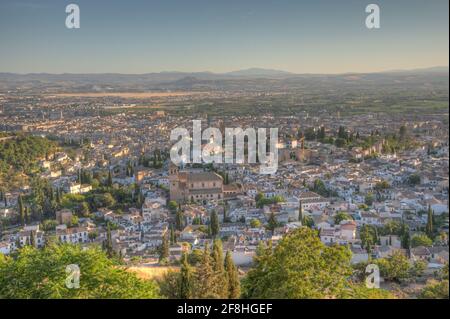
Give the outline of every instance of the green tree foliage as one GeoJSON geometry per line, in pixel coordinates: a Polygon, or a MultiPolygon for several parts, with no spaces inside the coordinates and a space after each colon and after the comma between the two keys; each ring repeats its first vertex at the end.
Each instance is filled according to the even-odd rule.
{"type": "Polygon", "coordinates": [[[178,205],[176,201],[169,201],[168,205],[168,209],[173,213],[175,213],[177,211],[178,207],[178,205]]]}
{"type": "Polygon", "coordinates": [[[226,297],[230,299],[238,299],[240,296],[240,282],[237,269],[232,259],[231,254],[228,250],[225,259],[225,267],[226,277],[228,281],[227,288],[228,288],[227,295],[226,297]]]}
{"type": "Polygon", "coordinates": [[[111,225],[109,222],[107,225],[107,230],[106,239],[103,243],[103,247],[107,254],[109,258],[113,258],[115,256],[115,252],[113,248],[113,244],[111,230],[111,225]]]}
{"type": "Polygon", "coordinates": [[[421,180],[419,175],[415,174],[411,174],[408,178],[407,180],[408,184],[410,184],[412,186],[418,185],[420,184],[420,180],[421,180]]]}
{"type": "MultiPolygon", "coordinates": [[[[115,194],[117,196],[117,200],[112,193],[106,191],[102,191],[88,194],[85,198],[90,204],[94,210],[104,207],[113,208],[118,202],[120,203],[124,203],[126,199],[130,199],[127,197],[131,197],[130,194],[120,194],[121,190],[117,190],[116,189],[115,194]]],[[[66,195],[63,196],[66,197],[66,195]]]]}
{"type": "Polygon", "coordinates": [[[390,292],[384,289],[374,289],[368,288],[363,284],[351,284],[347,290],[344,290],[340,298],[347,299],[395,299],[395,296],[390,292]]]}
{"type": "Polygon", "coordinates": [[[314,221],[312,217],[310,216],[304,216],[302,221],[302,225],[308,227],[308,228],[312,228],[314,225],[314,221]]]}
{"type": "Polygon", "coordinates": [[[188,299],[192,297],[193,293],[193,273],[191,267],[188,262],[187,255],[183,253],[180,272],[180,282],[179,286],[180,296],[181,299],[188,299]]]}
{"type": "Polygon", "coordinates": [[[42,230],[46,231],[50,231],[55,230],[55,229],[58,224],[59,223],[55,220],[44,220],[41,225],[42,229],[42,230]]]}
{"type": "Polygon", "coordinates": [[[117,265],[99,249],[95,248],[84,249],[76,245],[51,245],[42,249],[38,249],[28,246],[20,249],[18,253],[10,257],[0,258],[0,298],[35,299],[55,299],[114,298],[120,299],[133,298],[158,298],[159,294],[157,286],[154,282],[141,280],[132,273],[128,272],[117,265]],[[71,264],[79,265],[80,271],[80,287],[76,289],[70,289],[66,287],[66,279],[68,275],[65,268],[71,264]]]}
{"type": "Polygon", "coordinates": [[[181,282],[180,272],[173,270],[168,270],[158,281],[159,289],[162,296],[166,298],[173,299],[182,299],[181,292],[181,288],[180,284],[181,282]]]}
{"type": "Polygon", "coordinates": [[[374,261],[379,267],[381,276],[390,281],[400,281],[409,277],[411,273],[410,268],[411,266],[408,259],[405,255],[400,252],[395,252],[390,257],[378,259],[374,261]]]}
{"type": "Polygon", "coordinates": [[[37,171],[38,169],[38,163],[40,159],[44,159],[46,155],[54,153],[57,149],[57,144],[45,138],[27,135],[19,135],[11,139],[0,142],[0,181],[8,181],[11,174],[22,173],[29,175],[37,171]]]}
{"type": "Polygon", "coordinates": [[[216,212],[214,210],[211,214],[210,221],[211,231],[211,235],[212,237],[216,237],[219,234],[220,228],[218,217],[216,212]]]}
{"type": "Polygon", "coordinates": [[[169,257],[169,248],[170,246],[169,241],[166,235],[165,234],[162,238],[162,242],[159,248],[159,259],[160,263],[163,262],[167,262],[169,257]]]}
{"type": "Polygon", "coordinates": [[[228,298],[228,282],[225,271],[224,265],[223,248],[222,243],[220,239],[215,239],[213,243],[212,254],[211,252],[213,264],[214,280],[213,286],[214,294],[221,298],[228,298]]]}
{"type": "Polygon", "coordinates": [[[406,249],[410,249],[411,245],[411,239],[409,226],[404,223],[402,223],[401,226],[400,231],[398,235],[400,236],[401,244],[402,248],[406,249]]]}
{"type": "Polygon", "coordinates": [[[428,236],[422,234],[420,235],[415,235],[411,240],[411,245],[412,247],[425,246],[430,246],[434,243],[433,242],[428,236]]]}
{"type": "Polygon", "coordinates": [[[307,298],[328,298],[340,296],[346,287],[348,277],[353,272],[350,265],[351,253],[348,248],[339,246],[327,246],[322,243],[314,230],[304,227],[290,233],[280,241],[276,248],[272,249],[270,244],[266,247],[259,245],[255,259],[255,265],[248,273],[243,282],[243,296],[249,298],[284,298],[288,299],[307,298]]]}
{"type": "Polygon", "coordinates": [[[183,214],[181,210],[177,210],[175,218],[175,224],[176,230],[181,231],[183,230],[184,224],[184,219],[183,214]]]}
{"type": "Polygon", "coordinates": [[[402,224],[401,222],[395,221],[388,221],[388,222],[384,224],[382,228],[379,229],[380,236],[381,235],[396,235],[401,236],[401,235],[404,231],[406,225],[402,224]]]}
{"type": "Polygon", "coordinates": [[[377,182],[374,188],[375,190],[379,191],[387,189],[391,188],[390,187],[390,185],[387,181],[383,180],[384,181],[377,182]]]}
{"type": "Polygon", "coordinates": [[[315,128],[311,127],[306,130],[304,135],[306,140],[307,140],[311,141],[316,139],[317,137],[317,135],[315,131],[315,128]]]}
{"type": "Polygon", "coordinates": [[[351,216],[348,213],[344,212],[339,212],[335,215],[334,220],[334,221],[336,225],[340,224],[341,221],[348,220],[353,220],[351,216]]]}
{"type": "Polygon", "coordinates": [[[276,218],[274,213],[272,211],[268,219],[267,225],[267,229],[273,232],[275,229],[279,224],[276,218]]]}
{"type": "Polygon", "coordinates": [[[261,227],[261,222],[260,220],[255,218],[256,219],[252,219],[250,223],[250,226],[253,228],[257,228],[261,227]]]}
{"type": "Polygon", "coordinates": [[[206,244],[204,250],[202,258],[197,268],[195,280],[196,280],[195,298],[219,298],[215,293],[216,291],[213,286],[214,284],[214,278],[215,274],[214,274],[212,258],[211,258],[209,250],[209,246],[210,245],[206,244]]]}
{"type": "Polygon", "coordinates": [[[279,195],[269,198],[262,196],[261,198],[260,196],[256,203],[256,206],[259,208],[263,208],[263,206],[268,205],[274,204],[282,202],[285,202],[285,199],[281,196],[277,196],[279,195]]]}
{"type": "Polygon", "coordinates": [[[424,299],[449,299],[449,283],[448,279],[446,280],[439,281],[435,280],[430,280],[427,284],[422,290],[419,295],[419,298],[424,299]]]}
{"type": "Polygon", "coordinates": [[[25,214],[25,208],[22,195],[19,195],[18,200],[18,209],[20,221],[22,226],[25,225],[26,221],[25,214]]]}
{"type": "Polygon", "coordinates": [[[335,146],[341,148],[346,146],[347,145],[347,141],[345,139],[341,138],[337,138],[334,143],[335,143],[335,146]]]}
{"type": "Polygon", "coordinates": [[[255,201],[257,202],[264,198],[264,194],[260,192],[255,196],[255,201]]]}
{"type": "Polygon", "coordinates": [[[193,266],[197,266],[200,262],[202,260],[203,252],[202,250],[198,249],[193,249],[189,255],[188,256],[188,260],[189,264],[193,266]]]}
{"type": "Polygon", "coordinates": [[[227,203],[224,203],[223,206],[223,222],[226,223],[230,221],[228,217],[228,210],[227,203]]]}
{"type": "Polygon", "coordinates": [[[434,238],[434,228],[433,223],[434,215],[430,205],[427,213],[427,222],[425,231],[428,237],[432,239],[434,238]]]}
{"type": "Polygon", "coordinates": [[[426,261],[420,260],[415,261],[413,264],[410,268],[410,276],[413,277],[418,277],[422,276],[424,272],[427,268],[428,263],[426,261]]]}
{"type": "Polygon", "coordinates": [[[365,198],[365,203],[367,206],[371,206],[372,205],[374,201],[374,197],[373,194],[370,193],[366,195],[365,198]]]}
{"type": "Polygon", "coordinates": [[[325,139],[326,135],[325,128],[324,126],[321,126],[317,134],[317,139],[321,140],[325,139]]]}
{"type": "Polygon", "coordinates": [[[161,293],[164,297],[175,299],[208,298],[239,298],[240,294],[240,284],[236,267],[233,262],[229,253],[223,258],[222,246],[220,240],[215,240],[213,248],[210,251],[208,243],[203,250],[194,249],[189,255],[183,254],[180,262],[181,266],[179,272],[169,270],[159,282],[161,293]]]}
{"type": "Polygon", "coordinates": [[[310,187],[310,190],[317,193],[318,194],[325,197],[329,197],[333,195],[331,191],[327,188],[322,180],[318,179],[316,179],[312,187],[310,187]]]}
{"type": "Polygon", "coordinates": [[[338,132],[337,137],[341,139],[347,140],[348,138],[348,133],[345,127],[341,126],[340,126],[338,130],[338,132]]]}
{"type": "Polygon", "coordinates": [[[171,224],[170,229],[170,244],[175,244],[177,242],[176,235],[174,229],[173,224],[171,224]]]}
{"type": "Polygon", "coordinates": [[[377,230],[374,226],[368,225],[362,225],[360,231],[360,236],[362,244],[362,248],[363,246],[369,254],[372,250],[372,248],[378,241],[377,234],[377,230]]]}
{"type": "Polygon", "coordinates": [[[112,177],[112,173],[110,169],[108,172],[107,182],[106,180],[106,186],[111,187],[112,187],[113,183],[112,177]]]}
{"type": "Polygon", "coordinates": [[[302,201],[300,201],[299,204],[298,220],[298,221],[302,222],[303,220],[303,210],[302,201]]]}

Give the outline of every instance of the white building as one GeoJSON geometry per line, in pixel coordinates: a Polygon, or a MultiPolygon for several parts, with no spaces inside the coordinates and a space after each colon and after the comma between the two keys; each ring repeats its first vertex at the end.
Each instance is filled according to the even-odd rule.
{"type": "Polygon", "coordinates": [[[71,228],[59,230],[57,232],[57,236],[59,240],[63,243],[70,243],[75,244],[80,243],[84,243],[88,242],[89,238],[88,235],[88,231],[86,227],[78,227],[74,228],[71,228]]]}

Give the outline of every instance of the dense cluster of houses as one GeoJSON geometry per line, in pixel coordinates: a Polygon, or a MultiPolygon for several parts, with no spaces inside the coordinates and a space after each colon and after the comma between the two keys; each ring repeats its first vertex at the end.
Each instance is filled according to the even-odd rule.
{"type": "MultiPolygon", "coordinates": [[[[448,243],[435,243],[428,247],[414,247],[407,252],[396,234],[382,235],[370,255],[361,243],[360,230],[363,225],[381,227],[389,222],[396,221],[407,224],[413,234],[420,234],[427,221],[426,210],[431,209],[435,216],[447,215],[447,220],[438,231],[448,234],[448,137],[433,129],[437,123],[430,121],[418,124],[410,123],[411,128],[424,133],[421,138],[425,146],[395,154],[378,154],[374,157],[366,157],[372,152],[379,152],[380,144],[369,151],[358,148],[348,149],[315,141],[306,142],[295,137],[295,134],[286,134],[280,142],[280,155],[287,149],[295,149],[293,156],[281,156],[277,172],[269,175],[261,175],[257,165],[213,164],[214,171],[190,167],[174,171],[168,160],[162,168],[150,168],[137,165],[131,177],[119,170],[112,178],[114,184],[127,185],[138,183],[144,199],[142,206],[129,208],[125,213],[102,207],[94,212],[91,217],[80,218],[77,227],[70,225],[73,212],[65,210],[57,212],[57,227],[53,230],[45,231],[38,225],[28,225],[4,232],[0,240],[0,253],[9,254],[18,247],[31,244],[42,248],[51,237],[62,243],[97,245],[105,241],[108,223],[111,227],[112,247],[125,259],[139,257],[145,260],[156,260],[161,241],[173,232],[176,239],[170,246],[170,256],[175,259],[180,257],[183,251],[200,249],[211,240],[208,229],[213,212],[218,216],[220,224],[219,236],[223,239],[224,250],[230,250],[236,263],[241,266],[251,264],[258,242],[271,240],[275,246],[286,232],[303,226],[305,216],[312,221],[310,226],[318,230],[321,241],[327,245],[348,245],[353,253],[352,262],[368,261],[369,257],[383,258],[399,250],[413,260],[427,260],[431,269],[442,267],[448,260],[448,243]],[[182,229],[173,229],[175,213],[168,207],[171,200],[177,201],[182,215],[182,229]],[[274,216],[278,225],[272,230],[267,229],[268,220],[274,216]],[[283,199],[261,205],[258,200],[261,196],[266,199],[277,198],[283,199]],[[336,222],[336,215],[343,212],[351,218],[336,222]],[[229,175],[230,182],[225,184],[218,171],[229,175]],[[322,189],[315,189],[317,181],[321,181],[322,189]],[[411,176],[417,176],[415,184],[410,183],[411,176]]],[[[144,125],[149,119],[136,117],[132,119],[120,115],[107,122],[90,121],[90,135],[89,155],[78,152],[71,157],[61,151],[51,159],[41,161],[42,176],[50,180],[53,185],[71,194],[82,194],[92,191],[92,185],[77,183],[77,173],[82,169],[126,167],[131,160],[137,162],[138,154],[151,154],[154,149],[167,149],[168,131],[177,124],[154,116],[151,129],[144,125]],[[113,126],[121,126],[125,119],[128,124],[126,134],[119,134],[113,126]]],[[[343,123],[351,129],[368,135],[367,127],[383,130],[379,120],[368,116],[357,121],[343,123]]],[[[0,216],[6,217],[16,213],[17,193],[11,192],[6,203],[0,203],[0,216]]],[[[295,131],[298,126],[285,119],[262,119],[289,132],[295,131]]],[[[244,126],[254,124],[254,118],[233,119],[244,126]]],[[[76,136],[84,129],[77,126],[70,128],[70,134],[76,136]]],[[[48,130],[60,129],[59,133],[65,135],[60,124],[48,130]]],[[[328,122],[329,129],[333,129],[333,122],[328,122]]]]}

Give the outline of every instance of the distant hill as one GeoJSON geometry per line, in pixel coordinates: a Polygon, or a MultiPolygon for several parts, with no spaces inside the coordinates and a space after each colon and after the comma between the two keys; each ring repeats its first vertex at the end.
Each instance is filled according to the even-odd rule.
{"type": "Polygon", "coordinates": [[[294,73],[290,73],[290,72],[272,69],[254,68],[248,68],[250,69],[239,70],[226,73],[224,74],[227,75],[235,76],[256,77],[270,77],[277,76],[275,77],[286,76],[295,75],[294,73]]]}
{"type": "Polygon", "coordinates": [[[399,69],[381,72],[361,73],[350,72],[342,74],[310,74],[294,73],[281,70],[258,68],[250,68],[223,73],[203,72],[188,72],[166,71],[155,73],[133,74],[107,73],[78,74],[66,73],[61,74],[39,73],[20,74],[12,73],[4,73],[0,72],[0,80],[27,81],[34,80],[47,82],[60,81],[71,81],[78,82],[82,81],[105,82],[112,82],[133,81],[140,82],[144,81],[153,83],[158,82],[178,81],[185,78],[203,80],[231,79],[236,78],[286,78],[299,76],[304,77],[312,76],[329,77],[346,76],[350,74],[361,75],[395,73],[436,73],[449,72],[449,66],[435,66],[437,67],[406,70],[399,69]]]}
{"type": "Polygon", "coordinates": [[[382,73],[448,73],[449,71],[449,66],[435,66],[437,67],[423,68],[414,69],[406,70],[402,69],[394,70],[390,70],[382,73]]]}
{"type": "Polygon", "coordinates": [[[0,73],[0,92],[15,90],[19,87],[23,92],[35,92],[44,91],[48,93],[69,92],[138,92],[176,90],[243,90],[264,91],[268,89],[278,90],[293,89],[315,89],[319,87],[326,88],[347,88],[357,89],[373,86],[390,88],[400,86],[409,89],[437,84],[439,88],[448,85],[448,67],[435,67],[426,69],[406,70],[396,70],[374,73],[317,74],[297,74],[279,70],[258,68],[253,68],[224,73],[200,72],[168,72],[137,74],[116,74],[112,73],[96,74],[22,74],[0,73]]]}

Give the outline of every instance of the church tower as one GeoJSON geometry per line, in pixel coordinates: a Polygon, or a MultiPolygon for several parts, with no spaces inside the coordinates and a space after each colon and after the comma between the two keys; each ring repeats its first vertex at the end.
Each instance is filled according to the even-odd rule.
{"type": "Polygon", "coordinates": [[[171,162],[169,166],[169,174],[170,176],[177,175],[178,175],[179,170],[178,166],[177,166],[171,162]]]}
{"type": "Polygon", "coordinates": [[[179,174],[179,168],[171,162],[169,166],[169,184],[170,196],[170,200],[178,200],[180,195],[178,172],[179,174]]]}

